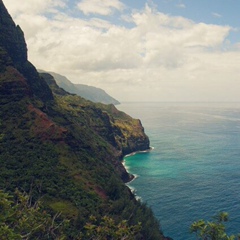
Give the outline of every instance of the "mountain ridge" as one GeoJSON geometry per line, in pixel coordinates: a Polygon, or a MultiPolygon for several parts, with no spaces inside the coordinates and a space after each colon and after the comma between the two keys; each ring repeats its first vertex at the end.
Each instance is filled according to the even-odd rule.
{"type": "Polygon", "coordinates": [[[93,102],[99,102],[105,104],[112,104],[116,105],[120,104],[120,102],[106,93],[103,89],[83,84],[75,84],[71,82],[68,78],[64,76],[54,72],[41,70],[37,70],[40,74],[45,72],[51,74],[54,78],[58,86],[70,93],[77,94],[77,95],[82,97],[93,102]]]}

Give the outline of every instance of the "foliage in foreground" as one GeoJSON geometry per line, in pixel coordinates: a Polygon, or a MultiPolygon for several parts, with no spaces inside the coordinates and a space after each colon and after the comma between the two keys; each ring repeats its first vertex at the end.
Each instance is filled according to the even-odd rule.
{"type": "Polygon", "coordinates": [[[0,190],[0,240],[25,239],[25,240],[30,239],[65,239],[62,231],[67,225],[68,221],[66,220],[62,221],[58,223],[55,221],[58,217],[57,213],[53,218],[46,212],[41,209],[39,203],[31,204],[31,198],[26,194],[24,194],[18,191],[15,192],[15,196],[13,196],[0,190]]]}
{"type": "Polygon", "coordinates": [[[219,214],[213,217],[213,221],[207,222],[201,219],[191,224],[190,230],[192,233],[196,233],[196,239],[209,240],[231,240],[240,239],[240,236],[233,236],[235,235],[228,236],[226,232],[226,228],[224,222],[227,222],[229,219],[228,213],[224,212],[220,212],[219,214]]]}
{"type": "Polygon", "coordinates": [[[101,219],[101,223],[98,225],[96,225],[97,221],[96,217],[91,217],[91,223],[87,223],[85,226],[86,231],[87,230],[85,235],[86,239],[99,240],[111,239],[118,240],[122,240],[126,239],[130,240],[134,240],[137,234],[140,232],[141,228],[141,224],[139,223],[138,225],[132,226],[128,226],[126,219],[122,221],[118,224],[116,224],[114,220],[109,217],[105,216],[101,219]]]}
{"type": "MultiPolygon", "coordinates": [[[[41,208],[40,201],[32,205],[30,196],[17,190],[16,189],[15,196],[13,196],[0,190],[0,240],[18,240],[22,239],[26,240],[31,239],[50,239],[61,240],[68,239],[65,234],[68,230],[68,220],[63,220],[59,221],[59,214],[56,214],[52,217],[51,215],[41,208]]],[[[84,230],[78,234],[77,240],[81,240],[85,239],[92,240],[103,240],[108,239],[121,240],[125,239],[134,240],[142,228],[140,223],[134,226],[128,226],[128,222],[124,220],[117,224],[115,222],[112,218],[105,216],[98,222],[97,218],[92,216],[89,223],[84,226],[84,230]]]]}

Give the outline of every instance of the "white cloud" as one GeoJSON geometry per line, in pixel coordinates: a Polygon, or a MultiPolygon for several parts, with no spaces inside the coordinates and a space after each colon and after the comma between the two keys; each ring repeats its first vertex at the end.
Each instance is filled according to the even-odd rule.
{"type": "Polygon", "coordinates": [[[41,13],[54,11],[55,13],[55,8],[57,7],[62,8],[66,7],[66,2],[69,0],[34,0],[34,4],[32,0],[17,1],[13,0],[4,0],[4,4],[8,7],[7,8],[11,13],[12,17],[16,17],[20,15],[21,14],[29,14],[34,15],[32,14],[37,14],[41,13]]]}
{"type": "MultiPolygon", "coordinates": [[[[120,26],[99,18],[92,18],[88,20],[72,17],[55,9],[53,17],[49,19],[39,12],[33,15],[28,12],[15,15],[15,20],[24,30],[28,45],[30,61],[34,63],[37,68],[53,71],[65,75],[76,83],[82,83],[103,88],[110,94],[121,101],[229,101],[239,100],[240,78],[239,66],[240,58],[240,49],[237,43],[233,49],[227,43],[227,36],[233,30],[228,26],[224,26],[196,23],[186,18],[170,16],[156,11],[147,5],[142,11],[136,11],[127,18],[133,27],[120,26]]],[[[53,1],[49,0],[48,4],[53,7],[53,1]]],[[[14,3],[20,6],[21,2],[14,3]]],[[[42,7],[47,9],[47,4],[42,7]]],[[[11,0],[5,0],[7,4],[11,0]]]]}
{"type": "Polygon", "coordinates": [[[213,12],[212,15],[217,18],[222,18],[222,15],[218,14],[220,13],[213,12]]]}
{"type": "Polygon", "coordinates": [[[186,8],[185,4],[181,3],[179,4],[177,4],[176,7],[181,8],[186,8]]]}
{"type": "Polygon", "coordinates": [[[124,7],[124,5],[118,0],[83,0],[77,4],[77,7],[86,15],[93,14],[108,15],[112,14],[114,10],[119,10],[121,11],[124,7]]]}

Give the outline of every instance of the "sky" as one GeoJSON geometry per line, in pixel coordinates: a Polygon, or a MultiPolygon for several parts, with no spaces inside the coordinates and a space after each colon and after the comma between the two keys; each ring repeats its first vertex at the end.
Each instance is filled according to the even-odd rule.
{"type": "Polygon", "coordinates": [[[131,101],[158,102],[235,102],[240,100],[240,0],[234,0],[96,0],[2,0],[15,22],[23,29],[28,47],[29,60],[39,69],[56,72],[65,76],[74,83],[79,83],[99,87],[121,102],[131,101]]]}

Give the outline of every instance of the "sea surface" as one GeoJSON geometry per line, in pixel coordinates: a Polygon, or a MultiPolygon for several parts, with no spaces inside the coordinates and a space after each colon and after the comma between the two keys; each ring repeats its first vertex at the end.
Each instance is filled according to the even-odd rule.
{"type": "Polygon", "coordinates": [[[196,239],[195,235],[189,233],[189,228],[192,222],[200,219],[209,220],[220,211],[229,212],[230,220],[227,226],[227,233],[232,234],[240,233],[240,103],[124,103],[116,107],[135,118],[140,119],[150,140],[151,144],[154,148],[151,152],[138,154],[125,158],[124,163],[128,171],[136,175],[136,179],[128,185],[134,189],[136,195],[152,209],[155,215],[160,221],[161,227],[165,235],[171,237],[175,240],[186,240],[196,239]]]}

